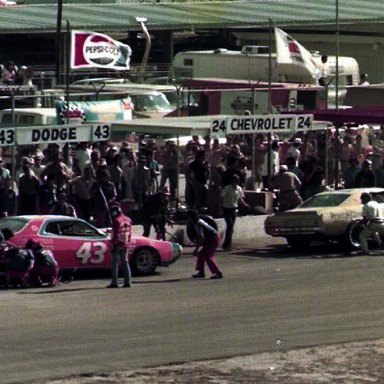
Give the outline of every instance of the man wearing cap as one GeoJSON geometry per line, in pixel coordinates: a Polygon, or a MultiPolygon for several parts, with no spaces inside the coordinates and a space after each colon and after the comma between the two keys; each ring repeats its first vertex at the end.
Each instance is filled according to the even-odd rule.
{"type": "Polygon", "coordinates": [[[301,187],[301,183],[298,177],[292,172],[288,171],[287,165],[280,165],[278,174],[273,177],[272,184],[273,188],[280,190],[278,196],[279,211],[283,212],[284,211],[297,207],[302,201],[299,192],[301,187]]]}
{"type": "Polygon", "coordinates": [[[361,254],[365,255],[369,254],[368,244],[368,240],[371,236],[376,241],[381,249],[383,249],[383,243],[379,235],[384,235],[384,204],[378,202],[373,199],[371,193],[362,193],[360,198],[363,205],[362,214],[363,218],[362,223],[363,229],[359,235],[360,245],[362,249],[361,254]]]}
{"type": "Polygon", "coordinates": [[[287,155],[294,158],[296,162],[296,166],[299,163],[301,154],[300,148],[302,144],[302,142],[301,138],[295,138],[292,145],[289,149],[287,155]]]}
{"type": "Polygon", "coordinates": [[[118,202],[111,202],[109,205],[109,209],[112,220],[112,228],[111,243],[112,247],[111,252],[112,261],[111,266],[112,278],[111,282],[106,288],[118,288],[118,271],[119,259],[122,265],[124,282],[122,287],[127,288],[131,287],[131,273],[128,260],[129,248],[129,244],[131,240],[131,235],[132,227],[131,220],[128,216],[124,215],[118,202]]]}

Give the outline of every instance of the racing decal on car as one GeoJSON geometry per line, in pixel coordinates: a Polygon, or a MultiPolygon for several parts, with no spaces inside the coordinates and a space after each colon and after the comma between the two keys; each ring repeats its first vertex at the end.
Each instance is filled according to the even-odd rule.
{"type": "Polygon", "coordinates": [[[76,252],[76,257],[80,259],[82,264],[88,264],[86,263],[95,264],[99,264],[103,263],[105,254],[107,250],[107,245],[103,242],[84,242],[76,252]]]}

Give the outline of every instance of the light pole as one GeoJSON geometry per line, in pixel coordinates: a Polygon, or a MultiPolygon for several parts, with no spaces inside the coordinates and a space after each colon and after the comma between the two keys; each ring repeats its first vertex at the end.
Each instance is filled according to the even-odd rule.
{"type": "Polygon", "coordinates": [[[146,44],[145,51],[143,56],[141,65],[140,70],[140,82],[144,82],[144,77],[145,71],[147,64],[151,47],[151,38],[147,28],[146,27],[145,23],[148,19],[145,17],[135,17],[136,23],[137,21],[140,25],[144,34],[145,40],[146,40],[146,44]]]}
{"type": "Polygon", "coordinates": [[[56,84],[60,84],[60,75],[61,53],[61,30],[62,18],[63,0],[58,0],[57,5],[57,12],[56,27],[55,56],[55,76],[56,84]]]}

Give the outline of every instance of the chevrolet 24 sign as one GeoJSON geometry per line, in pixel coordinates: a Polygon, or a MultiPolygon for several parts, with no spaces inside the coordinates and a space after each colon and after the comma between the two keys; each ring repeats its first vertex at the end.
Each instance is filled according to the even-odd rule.
{"type": "Polygon", "coordinates": [[[276,133],[281,132],[288,132],[298,130],[310,130],[313,122],[313,115],[305,114],[307,115],[276,115],[273,114],[269,115],[241,116],[233,116],[221,119],[212,120],[211,129],[212,133],[219,133],[219,131],[224,131],[226,135],[241,134],[268,133],[272,132],[276,133]]]}

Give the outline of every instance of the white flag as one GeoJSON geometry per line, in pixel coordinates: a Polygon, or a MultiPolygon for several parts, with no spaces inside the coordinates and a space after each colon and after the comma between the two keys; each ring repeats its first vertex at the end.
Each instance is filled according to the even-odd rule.
{"type": "Polygon", "coordinates": [[[76,31],[72,31],[71,36],[71,69],[92,68],[106,68],[118,70],[128,70],[130,67],[131,48],[127,45],[115,40],[104,34],[92,32],[76,31]]]}
{"type": "Polygon", "coordinates": [[[282,30],[276,27],[275,28],[276,52],[276,62],[279,64],[295,64],[300,65],[304,67],[309,71],[313,78],[319,78],[321,70],[318,68],[313,59],[312,54],[294,39],[282,30]]]}

